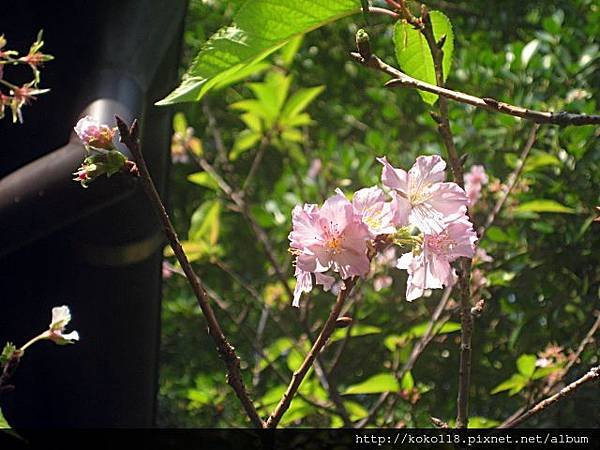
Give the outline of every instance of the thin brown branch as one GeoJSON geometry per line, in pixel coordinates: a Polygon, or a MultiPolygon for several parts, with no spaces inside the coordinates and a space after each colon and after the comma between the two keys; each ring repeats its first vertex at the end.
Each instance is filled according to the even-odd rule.
{"type": "Polygon", "coordinates": [[[513,105],[487,97],[481,98],[461,92],[430,84],[413,78],[394,67],[384,62],[374,54],[367,61],[358,53],[350,53],[354,60],[366,66],[384,72],[394,78],[386,83],[386,87],[406,87],[433,93],[457,102],[466,104],[489,111],[515,116],[537,123],[565,126],[600,125],[600,115],[592,115],[563,112],[553,112],[533,110],[513,105]]]}
{"type": "Polygon", "coordinates": [[[220,129],[218,128],[216,119],[208,103],[205,100],[202,105],[203,111],[207,118],[208,122],[208,127],[212,134],[215,144],[217,151],[217,163],[224,165],[226,170],[228,170],[228,162],[227,151],[225,147],[220,129]]]}
{"type": "Polygon", "coordinates": [[[515,186],[521,174],[526,161],[536,139],[537,132],[540,126],[538,123],[534,123],[529,134],[528,138],[515,167],[507,179],[507,180],[500,196],[495,204],[493,209],[488,215],[483,226],[479,228],[478,233],[480,241],[484,237],[486,230],[492,225],[501,209],[502,209],[515,186]]]}
{"type": "Polygon", "coordinates": [[[550,390],[566,375],[577,362],[584,350],[587,345],[593,341],[593,337],[600,327],[600,310],[596,310],[595,313],[596,319],[594,323],[586,335],[580,343],[576,351],[571,358],[564,368],[563,377],[560,377],[553,382],[549,389],[550,390]]]}
{"type": "Polygon", "coordinates": [[[116,119],[122,141],[131,152],[137,165],[144,190],[154,209],[162,223],[165,234],[188,280],[206,320],[209,333],[216,345],[218,353],[225,364],[227,369],[227,381],[240,400],[247,414],[254,426],[263,428],[264,424],[246,390],[243,380],[240,367],[240,361],[234,349],[225,336],[218,322],[201,281],[194,271],[182,247],[176,232],[150,175],[139,144],[138,133],[138,124],[135,120],[130,128],[117,115],[116,119]]]}
{"type": "Polygon", "coordinates": [[[542,412],[554,404],[566,398],[572,394],[583,385],[591,381],[600,380],[600,365],[589,370],[587,374],[562,389],[557,393],[540,402],[526,412],[510,422],[502,424],[497,428],[512,428],[521,424],[529,419],[533,416],[542,412]]]}
{"type": "Polygon", "coordinates": [[[262,139],[258,149],[254,158],[250,169],[242,185],[242,192],[245,192],[248,188],[260,166],[261,162],[266,150],[270,143],[270,138],[267,133],[262,139]]]}
{"type": "Polygon", "coordinates": [[[275,428],[289,407],[302,382],[316,358],[327,342],[329,338],[335,329],[335,324],[343,306],[356,281],[356,278],[351,278],[344,281],[345,285],[345,289],[340,290],[331,312],[314,344],[297,371],[295,371],[288,387],[282,398],[266,422],[266,428],[275,428]]]}

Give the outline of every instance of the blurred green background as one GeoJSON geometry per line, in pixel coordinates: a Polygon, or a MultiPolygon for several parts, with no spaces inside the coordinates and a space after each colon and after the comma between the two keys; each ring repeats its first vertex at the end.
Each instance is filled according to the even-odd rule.
{"type": "MultiPolygon", "coordinates": [[[[222,299],[216,313],[241,358],[245,381],[265,417],[280,397],[308,345],[306,324],[314,333],[326,317],[335,297],[316,288],[300,310],[293,308],[263,248],[245,218],[185,151],[190,150],[211,163],[231,186],[241,187],[268,129],[264,157],[244,196],[251,213],[267,234],[287,279],[294,275],[287,244],[292,208],[300,202],[320,203],[338,187],[348,192],[378,183],[381,170],[374,157],[385,155],[397,167],[409,168],[418,154],[445,154],[434,122],[416,90],[382,88],[387,78],[350,60],[356,29],[366,27],[375,53],[393,65],[392,19],[373,15],[367,25],[359,14],[317,30],[273,55],[261,69],[244,81],[210,93],[201,103],[177,105],[169,204],[177,228],[193,256],[195,268],[211,290],[222,299]],[[302,109],[286,115],[276,108],[295,96],[302,109]],[[272,109],[274,120],[260,120],[261,108],[272,109]],[[262,100],[251,104],[238,102],[255,99],[258,91],[264,93],[262,100]]],[[[595,320],[594,311],[600,308],[600,224],[592,222],[599,201],[600,153],[599,128],[542,126],[514,193],[481,244],[494,261],[478,263],[477,270],[487,280],[477,295],[486,300],[484,312],[475,322],[470,409],[471,426],[492,426],[501,422],[557,375],[595,320]],[[508,379],[507,390],[492,391],[508,379]]],[[[600,96],[600,5],[596,0],[538,1],[507,0],[502,2],[430,1],[428,7],[443,11],[453,22],[455,39],[453,68],[448,77],[449,88],[536,109],[595,113],[600,96]]],[[[386,279],[361,284],[350,312],[355,322],[349,339],[341,329],[322,355],[326,368],[343,346],[344,350],[331,377],[353,422],[364,417],[383,389],[399,392],[399,400],[388,415],[384,407],[371,423],[378,426],[431,426],[429,415],[450,421],[455,415],[459,350],[458,312],[450,306],[452,316],[418,361],[410,375],[399,381],[391,377],[391,367],[407,359],[443,292],[409,303],[404,300],[406,275],[395,268],[383,268],[394,282],[385,288],[386,279]]],[[[184,279],[169,269],[165,274],[158,424],[167,427],[220,427],[249,425],[237,399],[226,383],[224,368],[210,339],[195,300],[184,279]]],[[[479,226],[497,199],[501,185],[514,167],[532,124],[515,118],[450,103],[450,116],[458,150],[467,155],[464,167],[482,163],[491,178],[473,212],[479,226]]],[[[205,40],[221,26],[229,24],[239,1],[190,1],[181,66],[183,72],[205,40]]],[[[282,426],[342,426],[329,395],[312,370],[282,422],[282,426]]],[[[557,407],[528,422],[529,426],[599,427],[600,392],[588,386],[557,407]]],[[[598,343],[592,342],[565,380],[571,381],[599,362],[598,343]]]]}

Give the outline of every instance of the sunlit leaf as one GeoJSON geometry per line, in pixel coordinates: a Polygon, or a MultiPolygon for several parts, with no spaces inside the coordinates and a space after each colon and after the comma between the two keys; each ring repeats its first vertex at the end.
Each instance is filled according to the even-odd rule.
{"type": "Polygon", "coordinates": [[[255,64],[286,44],[289,40],[338,19],[360,11],[360,0],[297,0],[293,2],[281,2],[276,4],[269,0],[246,0],[238,10],[233,20],[236,25],[223,28],[213,35],[203,46],[178,87],[164,99],[156,104],[162,105],[190,101],[198,101],[211,89],[220,84],[226,83],[240,71],[250,64],[255,64]]]}
{"type": "Polygon", "coordinates": [[[523,354],[518,358],[516,362],[517,368],[520,374],[527,378],[531,378],[534,372],[536,367],[536,363],[537,359],[535,355],[529,354],[523,354]]]}
{"type": "MultiPolygon", "coordinates": [[[[427,41],[421,32],[403,20],[397,22],[394,29],[394,41],[396,57],[402,71],[415,78],[434,85],[437,84],[433,59],[427,41]]],[[[445,42],[443,48],[443,59],[442,63],[444,82],[451,68],[454,45],[454,35],[450,20],[442,13],[438,11],[430,11],[430,16],[435,40],[439,41],[445,34],[445,42]]],[[[419,91],[420,95],[426,103],[432,105],[436,101],[438,96],[429,92],[419,91]]]]}
{"type": "Polygon", "coordinates": [[[348,387],[343,393],[344,395],[357,394],[369,394],[386,392],[390,391],[395,392],[399,390],[400,386],[393,374],[389,373],[382,373],[373,376],[362,382],[348,387]]]}
{"type": "Polygon", "coordinates": [[[205,187],[213,190],[217,190],[219,189],[217,181],[207,172],[198,172],[191,174],[187,177],[188,181],[197,185],[205,187]]]}
{"type": "MultiPolygon", "coordinates": [[[[381,328],[374,326],[361,324],[357,324],[351,327],[350,334],[351,337],[356,337],[377,334],[382,332],[381,328]]],[[[330,337],[329,341],[332,342],[345,339],[348,332],[347,329],[337,329],[330,337]]]]}
{"type": "Polygon", "coordinates": [[[574,209],[563,205],[558,202],[553,200],[543,199],[538,199],[532,201],[526,202],[521,204],[515,208],[515,212],[521,213],[524,212],[536,212],[543,213],[541,212],[558,213],[566,213],[570,214],[575,213],[574,209]]]}
{"type": "Polygon", "coordinates": [[[236,136],[233,148],[229,154],[229,158],[233,161],[237,159],[240,155],[254,147],[261,139],[262,135],[261,134],[248,129],[242,131],[236,136]]]}
{"type": "Polygon", "coordinates": [[[510,391],[510,395],[513,395],[521,390],[526,386],[529,379],[520,374],[513,374],[509,379],[501,383],[492,390],[490,394],[494,394],[505,391],[510,391]]]}
{"type": "Polygon", "coordinates": [[[190,223],[190,228],[188,233],[189,239],[193,241],[204,240],[213,245],[217,244],[220,228],[220,221],[221,203],[217,200],[210,200],[203,203],[193,214],[190,223]]]}

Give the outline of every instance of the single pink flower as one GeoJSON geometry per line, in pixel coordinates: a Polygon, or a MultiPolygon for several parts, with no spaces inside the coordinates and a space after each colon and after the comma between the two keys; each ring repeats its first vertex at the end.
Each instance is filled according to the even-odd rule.
{"type": "Polygon", "coordinates": [[[343,280],[355,276],[364,276],[369,272],[370,261],[367,255],[367,243],[371,237],[368,228],[362,221],[360,216],[356,213],[352,204],[341,193],[328,198],[322,207],[306,204],[302,207],[296,206],[292,213],[293,229],[289,236],[291,250],[297,255],[296,262],[296,271],[300,292],[312,289],[312,278],[310,288],[308,277],[305,272],[318,274],[331,270],[339,273],[343,280]]]}
{"type": "Polygon", "coordinates": [[[80,119],[74,128],[76,133],[86,146],[98,149],[110,150],[114,148],[113,141],[115,133],[115,129],[108,127],[107,125],[101,124],[97,120],[90,116],[85,116],[84,118],[80,119]]]}
{"type": "Polygon", "coordinates": [[[475,250],[475,244],[477,236],[466,216],[460,219],[446,224],[445,228],[440,233],[424,234],[422,246],[414,251],[401,256],[397,264],[398,268],[407,270],[409,275],[407,283],[406,300],[411,301],[422,296],[425,289],[437,289],[455,284],[456,275],[450,263],[461,257],[473,257],[475,250]]]}
{"type": "Polygon", "coordinates": [[[382,179],[383,184],[397,193],[397,211],[408,211],[408,221],[416,226],[424,233],[442,232],[446,222],[460,218],[466,211],[467,197],[465,191],[454,182],[444,182],[446,164],[441,157],[434,155],[432,156],[420,156],[408,172],[392,167],[385,157],[378,158],[379,162],[383,164],[382,179]]]}
{"type": "Polygon", "coordinates": [[[396,201],[386,202],[386,198],[385,193],[378,187],[374,186],[369,188],[364,188],[356,192],[353,197],[352,204],[356,213],[360,216],[363,222],[367,226],[373,237],[384,234],[393,234],[396,230],[396,201]]]}
{"type": "Polygon", "coordinates": [[[472,165],[469,172],[464,175],[465,190],[469,199],[469,204],[472,206],[478,201],[481,196],[481,192],[482,186],[488,183],[488,177],[483,166],[481,165],[472,165]]]}

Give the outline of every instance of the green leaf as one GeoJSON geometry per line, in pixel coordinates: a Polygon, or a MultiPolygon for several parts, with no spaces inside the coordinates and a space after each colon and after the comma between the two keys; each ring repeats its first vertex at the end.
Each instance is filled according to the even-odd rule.
{"type": "Polygon", "coordinates": [[[185,135],[188,127],[188,123],[185,116],[182,112],[177,112],[173,117],[173,130],[183,135],[185,135]]]}
{"type": "Polygon", "coordinates": [[[256,62],[244,67],[243,67],[230,75],[221,79],[213,86],[212,90],[217,90],[222,89],[228,86],[244,80],[254,75],[256,75],[269,69],[272,67],[271,64],[264,62],[256,62]]]}
{"type": "Polygon", "coordinates": [[[546,152],[537,152],[528,158],[526,162],[523,171],[528,172],[533,171],[541,167],[552,165],[561,165],[561,162],[556,156],[546,152]]]}
{"type": "Polygon", "coordinates": [[[229,154],[229,158],[233,161],[237,159],[240,155],[252,148],[259,142],[262,136],[261,134],[251,130],[247,129],[242,131],[236,136],[233,147],[229,154]]]}
{"type": "Polygon", "coordinates": [[[220,221],[221,203],[217,200],[210,200],[205,202],[193,213],[188,234],[190,241],[205,241],[211,245],[216,245],[219,236],[220,226],[220,221]]]}
{"type": "Polygon", "coordinates": [[[211,89],[230,80],[249,65],[257,63],[284,45],[291,39],[331,22],[360,11],[360,0],[297,0],[293,2],[274,2],[270,0],[246,0],[237,11],[233,20],[236,25],[223,28],[213,35],[203,46],[185,75],[179,87],[157,104],[164,105],[189,101],[198,101],[211,89]]]}
{"type": "Polygon", "coordinates": [[[288,369],[292,372],[296,371],[301,365],[304,359],[304,357],[299,351],[294,348],[288,353],[287,359],[287,363],[288,369]]]}
{"type": "Polygon", "coordinates": [[[294,58],[301,46],[305,35],[298,35],[287,42],[281,49],[279,55],[281,59],[281,65],[286,68],[290,67],[293,62],[294,58]]]}
{"type": "Polygon", "coordinates": [[[576,212],[574,209],[563,205],[553,200],[543,199],[538,199],[521,204],[515,208],[515,212],[519,213],[530,212],[537,212],[564,213],[572,214],[576,212]]]}
{"type": "MultiPolygon", "coordinates": [[[[399,335],[394,334],[386,337],[383,344],[391,351],[395,350],[397,346],[402,345],[409,340],[422,337],[426,332],[429,326],[429,322],[427,321],[414,326],[406,332],[399,335]]],[[[461,325],[456,322],[451,322],[449,321],[444,323],[444,324],[433,329],[433,335],[446,334],[461,330],[461,325]]]]}
{"type": "Polygon", "coordinates": [[[357,421],[362,419],[368,415],[368,410],[361,405],[357,402],[347,400],[343,402],[343,404],[347,411],[351,421],[357,421]]]}
{"type": "Polygon", "coordinates": [[[508,379],[501,383],[492,390],[490,394],[494,394],[505,391],[510,391],[508,395],[513,395],[523,389],[527,384],[529,380],[520,374],[514,374],[508,379]]]}
{"type": "MultiPolygon", "coordinates": [[[[208,244],[203,241],[182,241],[181,244],[190,262],[193,262],[202,258],[210,253],[208,244]]],[[[163,253],[164,257],[173,257],[174,253],[171,247],[166,247],[163,253]]],[[[214,251],[217,249],[213,249],[213,253],[214,251]]]]}
{"type": "Polygon", "coordinates": [[[479,416],[475,416],[473,417],[469,417],[468,428],[478,429],[485,428],[493,428],[499,425],[500,423],[499,421],[479,416]]]}
{"type": "MultiPolygon", "coordinates": [[[[378,327],[369,325],[357,324],[351,327],[350,336],[353,337],[363,336],[381,333],[382,330],[378,327]]],[[[347,329],[337,329],[331,336],[329,340],[331,342],[333,342],[345,339],[347,333],[347,329]]]]}
{"type": "Polygon", "coordinates": [[[264,357],[259,364],[258,369],[262,370],[278,358],[284,353],[289,351],[293,346],[293,341],[289,338],[285,337],[278,339],[268,346],[264,351],[264,357]]]}
{"type": "MultiPolygon", "coordinates": [[[[421,32],[405,21],[397,21],[394,30],[394,41],[396,57],[402,71],[415,78],[431,84],[436,85],[436,79],[434,63],[427,41],[421,32]]],[[[431,11],[430,16],[435,40],[439,41],[444,34],[446,38],[443,48],[443,77],[445,81],[451,68],[452,58],[454,47],[454,37],[451,22],[444,14],[438,11],[431,11]]],[[[428,92],[418,91],[423,100],[430,105],[434,104],[438,96],[428,92]]]]}
{"type": "Polygon", "coordinates": [[[1,408],[0,411],[0,429],[10,429],[12,428],[8,423],[3,414],[1,408]]]}
{"type": "Polygon", "coordinates": [[[286,118],[290,119],[295,117],[303,111],[325,88],[324,86],[319,86],[315,87],[300,89],[292,95],[285,105],[282,112],[282,117],[285,121],[286,118]]]}
{"type": "Polygon", "coordinates": [[[518,371],[522,375],[527,378],[531,378],[536,368],[536,363],[537,359],[535,355],[529,354],[523,354],[518,358],[516,363],[518,371]]]}
{"type": "Polygon", "coordinates": [[[391,391],[393,392],[398,391],[400,387],[398,382],[392,373],[382,373],[373,376],[362,382],[348,387],[343,393],[343,395],[358,394],[366,394],[379,393],[391,391]]]}
{"type": "Polygon", "coordinates": [[[189,182],[214,190],[218,190],[219,188],[217,181],[207,172],[195,172],[197,173],[190,174],[187,178],[189,182]]]}
{"type": "Polygon", "coordinates": [[[544,378],[553,373],[561,369],[561,367],[557,366],[552,366],[548,367],[536,367],[535,371],[531,377],[532,380],[536,380],[542,378],[544,378]]]}
{"type": "Polygon", "coordinates": [[[410,371],[407,371],[403,376],[401,382],[401,388],[404,390],[410,390],[414,388],[415,384],[414,379],[410,371]]]}
{"type": "Polygon", "coordinates": [[[0,355],[0,367],[2,367],[7,364],[7,363],[12,357],[17,348],[13,343],[9,342],[7,342],[4,347],[1,354],[0,355]]]}
{"type": "Polygon", "coordinates": [[[245,113],[240,116],[240,119],[245,123],[249,130],[258,133],[262,133],[262,125],[260,117],[255,115],[251,113],[245,113]]]}
{"type": "Polygon", "coordinates": [[[248,86],[253,92],[265,111],[270,122],[274,122],[282,109],[288,94],[289,88],[292,80],[292,76],[287,76],[279,72],[270,72],[263,82],[250,83],[248,86]]]}

